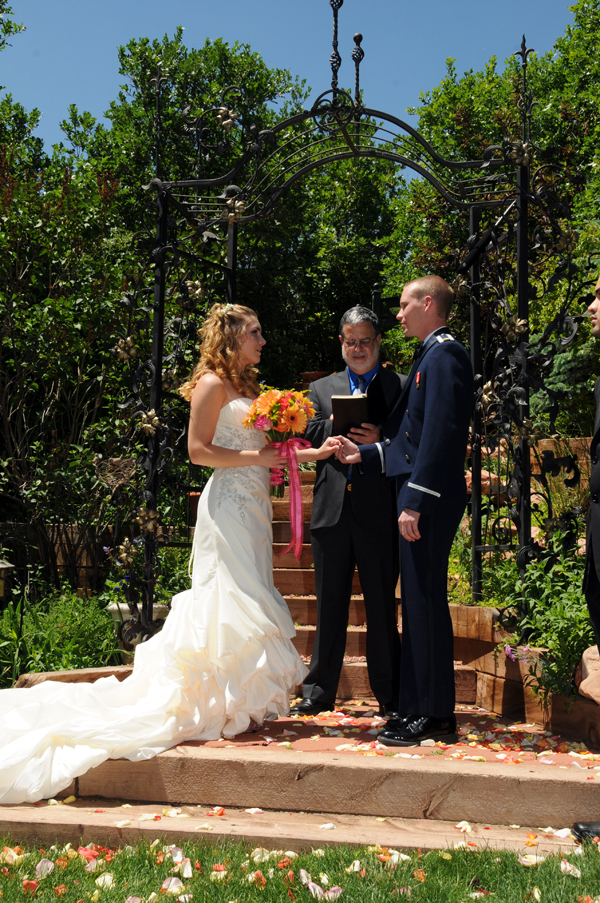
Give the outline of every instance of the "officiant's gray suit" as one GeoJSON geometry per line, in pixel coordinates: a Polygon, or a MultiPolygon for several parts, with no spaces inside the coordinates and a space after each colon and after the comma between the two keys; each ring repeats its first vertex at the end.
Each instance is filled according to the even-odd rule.
{"type": "MultiPolygon", "coordinates": [[[[332,457],[317,464],[311,524],[311,541],[314,561],[317,604],[316,635],[309,672],[303,686],[303,698],[326,704],[335,701],[344,656],[353,574],[357,565],[364,598],[367,618],[367,664],[371,688],[379,703],[387,709],[394,709],[397,701],[399,681],[400,647],[397,625],[395,591],[398,577],[398,533],[394,486],[384,475],[363,476],[356,467],[349,473],[349,466],[332,457]]],[[[345,370],[313,382],[308,390],[317,415],[307,426],[305,436],[315,448],[333,433],[331,395],[350,395],[349,373],[345,370]]],[[[383,426],[401,392],[405,377],[381,366],[367,388],[367,395],[381,415],[376,425],[383,426]]]]}

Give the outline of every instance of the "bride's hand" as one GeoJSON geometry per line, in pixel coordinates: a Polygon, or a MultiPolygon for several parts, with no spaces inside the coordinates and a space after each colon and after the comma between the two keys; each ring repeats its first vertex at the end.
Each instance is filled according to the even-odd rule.
{"type": "Polygon", "coordinates": [[[328,458],[339,450],[341,446],[339,438],[335,437],[328,437],[321,447],[315,450],[315,460],[322,460],[328,458]]]}
{"type": "Polygon", "coordinates": [[[258,463],[262,466],[269,468],[276,468],[283,469],[288,466],[288,457],[280,455],[280,450],[269,445],[267,445],[258,452],[258,463]]]}

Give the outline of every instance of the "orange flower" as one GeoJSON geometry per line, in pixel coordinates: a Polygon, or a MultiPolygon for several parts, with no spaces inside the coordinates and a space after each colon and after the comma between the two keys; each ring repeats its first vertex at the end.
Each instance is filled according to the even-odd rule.
{"type": "Polygon", "coordinates": [[[297,405],[295,404],[291,406],[283,413],[281,422],[285,427],[286,430],[290,430],[295,433],[303,433],[306,428],[307,422],[307,414],[297,405]]]}
{"type": "Polygon", "coordinates": [[[67,890],[67,887],[63,884],[54,888],[54,891],[58,897],[65,894],[67,890]]]}
{"type": "Polygon", "coordinates": [[[268,413],[271,406],[279,400],[280,392],[276,389],[271,389],[258,396],[253,405],[255,408],[257,413],[268,413]]]}
{"type": "Polygon", "coordinates": [[[419,881],[421,882],[425,882],[426,880],[426,874],[424,870],[423,869],[419,869],[414,872],[414,878],[419,881]]]}

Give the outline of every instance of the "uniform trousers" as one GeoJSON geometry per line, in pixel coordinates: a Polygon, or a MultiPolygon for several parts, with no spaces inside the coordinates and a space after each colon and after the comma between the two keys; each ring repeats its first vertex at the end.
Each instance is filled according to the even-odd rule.
{"type": "MultiPolygon", "coordinates": [[[[432,516],[421,514],[418,524],[421,538],[411,543],[400,536],[400,570],[402,613],[402,656],[400,680],[399,712],[403,714],[446,718],[454,714],[455,700],[453,629],[448,605],[447,586],[448,560],[454,537],[459,526],[466,506],[466,488],[456,492],[447,500],[440,500],[432,516]]],[[[398,512],[403,511],[402,494],[400,489],[398,505],[398,512]]]]}
{"type": "Polygon", "coordinates": [[[594,632],[596,642],[600,655],[600,582],[598,577],[594,559],[594,555],[590,533],[587,540],[587,554],[586,569],[584,583],[584,592],[591,622],[594,632]]]}
{"type": "Polygon", "coordinates": [[[311,530],[317,600],[317,626],[310,668],[303,685],[303,697],[326,704],[334,703],[344,658],[350,601],[355,565],[358,569],[365,604],[367,623],[366,650],[368,674],[372,691],[380,704],[396,708],[400,666],[400,643],[397,625],[395,591],[398,573],[397,562],[397,540],[393,522],[378,525],[367,519],[358,519],[353,512],[351,491],[346,490],[340,520],[333,526],[311,530]]]}

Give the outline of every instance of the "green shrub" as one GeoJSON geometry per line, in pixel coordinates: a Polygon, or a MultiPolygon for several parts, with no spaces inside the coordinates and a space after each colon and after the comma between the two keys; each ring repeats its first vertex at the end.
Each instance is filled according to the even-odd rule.
{"type": "Polygon", "coordinates": [[[594,635],[582,589],[585,560],[572,549],[565,551],[562,546],[562,536],[557,533],[549,540],[546,557],[530,563],[522,578],[519,574],[510,590],[510,577],[517,569],[513,560],[495,568],[495,579],[499,584],[507,576],[504,615],[512,616],[516,641],[549,650],[541,660],[529,660],[529,684],[535,693],[544,700],[551,694],[576,696],[575,672],[584,650],[595,643],[594,635]]]}
{"type": "Polygon", "coordinates": [[[2,614],[0,625],[0,686],[9,686],[23,673],[79,669],[120,664],[112,616],[98,597],[81,598],[73,591],[65,588],[60,591],[50,592],[35,605],[26,605],[23,617],[23,631],[19,637],[19,625],[22,601],[15,605],[11,604],[2,614]]]}

